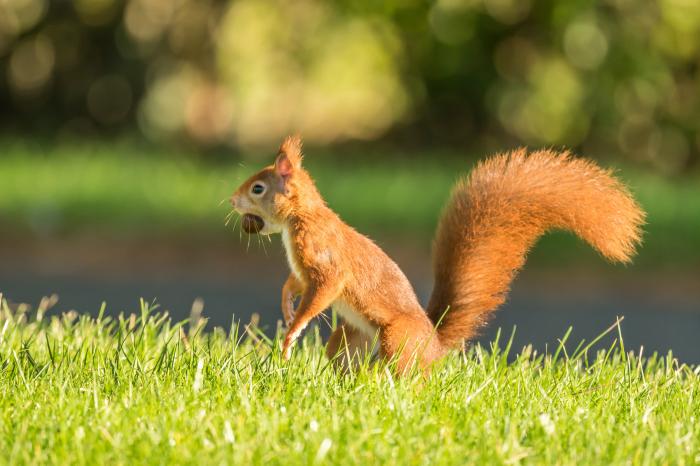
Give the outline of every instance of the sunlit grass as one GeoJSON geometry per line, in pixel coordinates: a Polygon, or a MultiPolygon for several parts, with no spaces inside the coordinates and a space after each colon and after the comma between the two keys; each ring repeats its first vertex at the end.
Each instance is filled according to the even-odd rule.
{"type": "MultiPolygon", "coordinates": [[[[9,141],[0,142],[0,229],[28,232],[40,236],[78,232],[83,230],[154,235],[174,233],[220,236],[230,235],[231,228],[224,225],[229,208],[227,200],[234,188],[260,166],[271,161],[271,157],[254,160],[227,159],[205,163],[189,153],[170,153],[164,149],[152,149],[129,143],[45,146],[9,141]]],[[[440,211],[455,180],[473,165],[475,157],[460,157],[453,153],[427,154],[401,158],[394,154],[346,154],[336,158],[313,151],[307,156],[306,163],[332,208],[351,224],[375,237],[417,238],[426,244],[432,234],[440,211]]],[[[637,264],[654,266],[684,264],[695,266],[700,262],[700,176],[672,179],[623,166],[619,173],[627,182],[649,214],[644,243],[637,264]]],[[[534,261],[562,263],[582,260],[592,264],[600,261],[588,248],[578,244],[565,235],[556,235],[545,240],[536,252],[534,261]]]]}
{"type": "Polygon", "coordinates": [[[256,330],[237,326],[205,332],[200,324],[174,323],[145,304],[136,314],[114,318],[74,314],[54,315],[44,310],[11,309],[3,302],[0,323],[0,462],[8,464],[67,463],[100,464],[402,464],[691,464],[700,461],[700,382],[697,369],[679,364],[670,356],[641,358],[625,351],[620,340],[613,340],[609,350],[590,355],[583,346],[570,344],[546,355],[495,344],[490,348],[476,347],[448,358],[424,381],[418,373],[402,379],[394,377],[384,363],[364,364],[358,371],[344,376],[336,373],[324,355],[317,335],[309,335],[287,364],[280,360],[277,340],[271,342],[256,330]]]}

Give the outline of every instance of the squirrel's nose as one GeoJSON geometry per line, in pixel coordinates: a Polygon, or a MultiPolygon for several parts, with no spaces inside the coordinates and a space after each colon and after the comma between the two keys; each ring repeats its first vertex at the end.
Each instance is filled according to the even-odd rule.
{"type": "Polygon", "coordinates": [[[237,208],[238,199],[239,199],[238,195],[235,193],[231,196],[230,200],[230,204],[231,204],[233,208],[237,208]]]}

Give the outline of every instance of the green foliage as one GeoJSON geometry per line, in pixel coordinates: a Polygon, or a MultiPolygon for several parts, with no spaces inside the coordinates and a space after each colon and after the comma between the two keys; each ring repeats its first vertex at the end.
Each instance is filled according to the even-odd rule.
{"type": "Polygon", "coordinates": [[[308,336],[289,362],[280,361],[279,340],[270,341],[254,328],[202,332],[203,322],[175,323],[143,302],[139,313],[115,318],[105,317],[102,309],[96,318],[76,314],[50,315],[44,302],[35,313],[20,308],[12,311],[3,301],[0,320],[0,463],[9,464],[154,464],[426,464],[693,464],[700,460],[700,406],[698,370],[678,363],[670,356],[641,358],[625,351],[620,340],[593,356],[580,346],[569,354],[562,346],[554,354],[540,355],[527,348],[509,359],[509,345],[502,351],[497,342],[488,350],[479,346],[446,358],[426,380],[416,373],[398,380],[385,363],[364,363],[355,371],[344,376],[335,372],[324,354],[317,335],[308,336]]]}

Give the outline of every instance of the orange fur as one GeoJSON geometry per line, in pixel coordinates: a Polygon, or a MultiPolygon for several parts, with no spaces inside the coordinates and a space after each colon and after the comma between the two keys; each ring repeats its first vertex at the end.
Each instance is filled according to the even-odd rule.
{"type": "Polygon", "coordinates": [[[282,233],[288,260],[292,272],[283,289],[282,306],[285,318],[291,320],[283,345],[283,355],[288,358],[294,342],[312,318],[332,306],[345,321],[331,337],[327,349],[329,357],[340,353],[339,364],[346,366],[352,363],[357,353],[369,349],[375,331],[379,331],[380,355],[395,359],[400,373],[415,365],[425,368],[448,351],[470,338],[504,300],[513,277],[524,262],[527,251],[544,232],[553,228],[565,228],[573,231],[611,260],[628,261],[639,242],[644,215],[627,191],[611,174],[588,161],[572,158],[569,154],[540,151],[527,155],[524,150],[497,156],[477,166],[470,176],[457,184],[439,225],[434,246],[435,288],[426,311],[420,305],[412,287],[397,265],[372,241],[343,222],[325,203],[302,164],[300,137],[289,137],[281,146],[275,163],[252,176],[233,194],[232,203],[240,213],[260,216],[265,224],[261,234],[282,233]],[[262,194],[253,194],[252,186],[261,183],[267,188],[262,194]],[[302,296],[298,308],[293,312],[293,298],[302,296]]]}

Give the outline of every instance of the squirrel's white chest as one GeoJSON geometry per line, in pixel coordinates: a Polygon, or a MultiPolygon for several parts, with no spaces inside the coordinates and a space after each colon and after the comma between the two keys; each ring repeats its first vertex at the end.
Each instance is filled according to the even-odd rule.
{"type": "Polygon", "coordinates": [[[366,335],[373,338],[378,328],[342,299],[338,299],[332,303],[332,309],[348,324],[357,329],[366,335]]]}
{"type": "MultiPolygon", "coordinates": [[[[294,246],[293,239],[287,227],[284,227],[281,233],[282,239],[286,254],[288,263],[293,274],[299,281],[303,281],[301,272],[302,268],[299,263],[294,246]]],[[[323,248],[311,253],[313,254],[312,259],[319,265],[328,266],[332,264],[332,254],[329,248],[323,248]]]]}
{"type": "Polygon", "coordinates": [[[290,269],[297,279],[300,280],[302,279],[301,269],[298,264],[296,256],[293,248],[291,236],[289,232],[287,227],[283,227],[281,235],[287,258],[290,269]]]}

